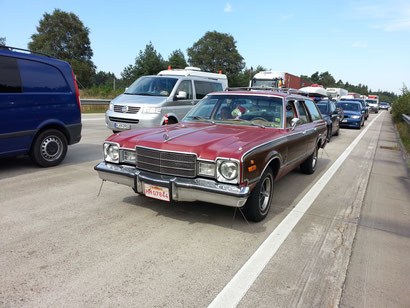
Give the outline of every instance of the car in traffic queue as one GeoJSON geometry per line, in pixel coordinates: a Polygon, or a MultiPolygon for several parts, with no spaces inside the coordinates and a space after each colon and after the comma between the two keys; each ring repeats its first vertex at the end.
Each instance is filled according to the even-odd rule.
{"type": "Polygon", "coordinates": [[[364,99],[352,98],[348,98],[351,96],[346,96],[348,97],[342,97],[340,101],[353,101],[358,102],[361,104],[361,108],[362,112],[364,115],[364,120],[365,122],[368,118],[369,114],[369,110],[370,110],[369,106],[365,101],[364,99]]]}
{"type": "Polygon", "coordinates": [[[316,170],[319,149],[326,145],[326,124],[313,100],[305,96],[283,91],[246,91],[239,89],[234,91],[215,92],[206,96],[187,114],[183,121],[177,124],[121,132],[110,136],[103,144],[104,161],[94,167],[101,179],[129,186],[137,193],[164,201],[200,201],[241,208],[247,219],[254,221],[261,221],[267,216],[272,200],[274,182],[300,165],[302,173],[311,174],[316,170]]]}
{"type": "Polygon", "coordinates": [[[330,142],[332,136],[338,136],[340,131],[340,121],[342,121],[341,116],[344,117],[344,114],[342,108],[337,108],[335,103],[330,100],[319,100],[315,102],[327,124],[327,142],[330,142]]]}
{"type": "Polygon", "coordinates": [[[383,109],[388,110],[390,108],[390,104],[386,102],[380,102],[379,106],[380,104],[380,109],[383,109]]]}
{"type": "Polygon", "coordinates": [[[362,104],[359,102],[355,101],[351,100],[353,101],[340,101],[335,105],[338,107],[342,108],[344,112],[344,119],[341,121],[340,126],[343,127],[352,127],[356,128],[361,129],[362,126],[364,126],[364,121],[365,116],[362,109],[362,104]]]}

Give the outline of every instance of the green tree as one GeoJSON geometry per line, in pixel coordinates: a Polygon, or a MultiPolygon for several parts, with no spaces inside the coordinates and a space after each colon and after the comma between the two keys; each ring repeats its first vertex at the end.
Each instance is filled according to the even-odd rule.
{"type": "Polygon", "coordinates": [[[101,86],[106,85],[113,86],[113,80],[115,79],[115,75],[113,73],[109,72],[100,71],[93,75],[92,80],[92,84],[95,86],[101,86]]]}
{"type": "Polygon", "coordinates": [[[163,59],[161,55],[156,51],[151,42],[147,44],[144,51],[140,50],[139,54],[136,58],[135,65],[130,65],[125,68],[121,74],[123,80],[125,84],[129,85],[138,78],[142,76],[148,75],[152,75],[156,74],[160,71],[166,69],[166,63],[163,59]]]}
{"type": "Polygon", "coordinates": [[[402,91],[402,95],[395,101],[394,102],[392,106],[392,114],[393,120],[397,123],[403,121],[402,118],[402,114],[410,115],[410,93],[408,88],[404,85],[402,91]]]}
{"type": "Polygon", "coordinates": [[[214,31],[212,32],[207,32],[203,37],[193,44],[193,46],[187,50],[188,56],[188,62],[192,65],[200,68],[205,71],[212,72],[217,72],[221,70],[226,73],[229,79],[240,73],[243,69],[245,65],[243,57],[239,53],[236,47],[236,42],[232,35],[227,34],[214,31]]]}
{"type": "Polygon", "coordinates": [[[6,44],[6,38],[4,37],[0,37],[0,46],[5,46],[6,44]]]}
{"type": "Polygon", "coordinates": [[[172,52],[168,59],[168,65],[171,66],[172,69],[182,69],[188,66],[183,52],[179,49],[172,52]]]}
{"type": "Polygon", "coordinates": [[[90,31],[74,13],[68,13],[55,8],[52,14],[44,13],[43,17],[39,22],[37,29],[38,33],[33,34],[31,37],[32,41],[28,45],[29,49],[45,53],[62,60],[69,62],[73,69],[81,86],[86,87],[91,85],[91,78],[95,71],[95,67],[91,59],[93,52],[90,45],[89,35],[90,31]]]}

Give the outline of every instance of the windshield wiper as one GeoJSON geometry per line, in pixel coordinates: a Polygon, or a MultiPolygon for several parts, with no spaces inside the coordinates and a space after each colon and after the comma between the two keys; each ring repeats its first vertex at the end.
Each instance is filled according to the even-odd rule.
{"type": "Polygon", "coordinates": [[[249,123],[253,126],[257,126],[262,128],[266,128],[267,127],[261,124],[257,123],[256,123],[253,121],[241,119],[240,118],[238,119],[231,119],[234,121],[240,121],[242,122],[249,123]]]}
{"type": "Polygon", "coordinates": [[[186,118],[189,119],[190,119],[203,121],[214,124],[216,124],[215,122],[209,119],[204,118],[199,116],[190,116],[186,118]]]}

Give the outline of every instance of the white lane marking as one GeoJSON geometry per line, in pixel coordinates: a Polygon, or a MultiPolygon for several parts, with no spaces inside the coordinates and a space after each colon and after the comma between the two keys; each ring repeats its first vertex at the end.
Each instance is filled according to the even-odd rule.
{"type": "Polygon", "coordinates": [[[105,120],[105,118],[94,118],[84,119],[83,117],[82,121],[90,121],[101,120],[105,120]]]}
{"type": "Polygon", "coordinates": [[[309,208],[317,197],[345,160],[359,142],[365,133],[382,114],[380,114],[371,122],[363,130],[337,159],[332,165],[312,187],[299,202],[295,207],[272,232],[268,237],[235,275],[231,280],[209,305],[208,308],[219,307],[227,308],[228,307],[236,307],[246,293],[267,264],[275,254],[293,229],[309,208]]]}

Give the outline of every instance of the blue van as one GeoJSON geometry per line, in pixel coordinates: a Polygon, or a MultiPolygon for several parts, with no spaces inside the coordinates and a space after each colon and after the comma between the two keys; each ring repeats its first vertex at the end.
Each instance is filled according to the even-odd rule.
{"type": "Polygon", "coordinates": [[[22,49],[5,46],[0,46],[0,157],[14,156],[28,153],[34,162],[43,167],[48,167],[57,165],[64,159],[67,152],[67,146],[79,142],[81,138],[81,108],[78,89],[74,74],[70,65],[66,62],[55,59],[45,55],[22,49]]]}

